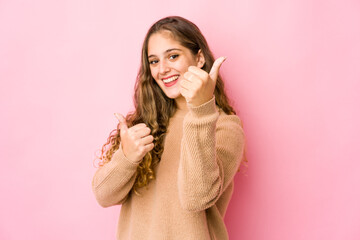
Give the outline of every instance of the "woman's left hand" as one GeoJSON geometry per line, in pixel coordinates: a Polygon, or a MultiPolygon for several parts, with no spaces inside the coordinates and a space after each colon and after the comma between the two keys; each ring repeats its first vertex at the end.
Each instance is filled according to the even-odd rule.
{"type": "Polygon", "coordinates": [[[214,61],[213,65],[209,73],[195,66],[190,66],[187,71],[184,75],[184,79],[180,83],[180,87],[181,85],[180,91],[181,95],[185,98],[187,102],[193,106],[199,106],[209,101],[213,96],[220,67],[226,58],[224,57],[220,57],[214,61]]]}

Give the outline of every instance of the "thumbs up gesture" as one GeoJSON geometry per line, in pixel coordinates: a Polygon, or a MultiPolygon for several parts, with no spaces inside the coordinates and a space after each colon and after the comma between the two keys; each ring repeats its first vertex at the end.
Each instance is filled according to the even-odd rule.
{"type": "Polygon", "coordinates": [[[120,124],[120,128],[121,144],[124,155],[132,162],[137,163],[141,161],[145,155],[145,154],[153,149],[154,145],[153,141],[154,139],[152,135],[150,135],[151,131],[144,123],[137,124],[129,128],[128,127],[125,118],[120,113],[115,113],[116,118],[118,119],[120,124]]]}
{"type": "Polygon", "coordinates": [[[185,97],[186,101],[193,106],[199,106],[204,103],[208,102],[213,96],[220,67],[226,58],[224,57],[220,57],[214,61],[213,65],[209,73],[195,66],[190,66],[187,71],[184,75],[184,79],[180,83],[180,91],[181,95],[185,97]]]}

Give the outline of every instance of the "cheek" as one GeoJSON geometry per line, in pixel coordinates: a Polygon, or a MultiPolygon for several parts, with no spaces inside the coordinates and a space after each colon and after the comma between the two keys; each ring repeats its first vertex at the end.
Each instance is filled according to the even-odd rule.
{"type": "Polygon", "coordinates": [[[196,62],[191,59],[187,59],[187,61],[183,61],[179,67],[183,73],[187,72],[189,67],[192,66],[196,66],[197,64],[196,62]]]}
{"type": "Polygon", "coordinates": [[[180,74],[184,74],[187,70],[188,66],[183,62],[175,62],[177,63],[173,64],[172,68],[176,70],[176,71],[182,73],[180,74]]]}
{"type": "Polygon", "coordinates": [[[152,67],[150,67],[151,76],[155,79],[156,79],[157,73],[157,72],[156,68],[152,67]]]}
{"type": "Polygon", "coordinates": [[[155,81],[158,86],[160,84],[158,83],[162,80],[159,80],[157,76],[158,76],[157,73],[157,72],[156,68],[150,68],[150,72],[153,79],[155,81]]]}

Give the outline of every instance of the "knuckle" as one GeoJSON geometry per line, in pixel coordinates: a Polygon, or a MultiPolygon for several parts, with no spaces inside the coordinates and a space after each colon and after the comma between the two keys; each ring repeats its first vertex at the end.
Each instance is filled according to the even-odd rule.
{"type": "Polygon", "coordinates": [[[130,136],[129,134],[129,138],[134,142],[136,142],[136,137],[135,136],[131,134],[130,136]]]}
{"type": "Polygon", "coordinates": [[[144,146],[139,146],[139,148],[138,149],[141,154],[145,153],[145,149],[144,146]]]}
{"type": "Polygon", "coordinates": [[[194,89],[192,93],[194,95],[195,95],[200,91],[201,87],[202,86],[198,86],[195,88],[194,89]]]}
{"type": "Polygon", "coordinates": [[[207,80],[209,76],[209,74],[208,73],[204,71],[204,72],[201,73],[202,78],[207,80]]]}
{"type": "Polygon", "coordinates": [[[135,141],[134,144],[137,149],[140,149],[141,146],[139,141],[135,141]]]}

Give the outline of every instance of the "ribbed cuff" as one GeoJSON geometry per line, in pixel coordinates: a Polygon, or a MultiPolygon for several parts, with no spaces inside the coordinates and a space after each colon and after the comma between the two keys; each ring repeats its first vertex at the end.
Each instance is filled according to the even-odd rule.
{"type": "Polygon", "coordinates": [[[216,112],[217,112],[215,101],[215,96],[213,96],[213,98],[207,102],[202,104],[202,105],[194,107],[190,106],[188,106],[189,108],[189,110],[194,117],[201,117],[213,114],[216,112]]]}
{"type": "Polygon", "coordinates": [[[114,153],[112,161],[114,161],[114,160],[122,165],[123,167],[128,168],[137,168],[139,162],[134,162],[128,159],[124,154],[122,149],[121,142],[119,148],[115,153],[114,153]]]}

